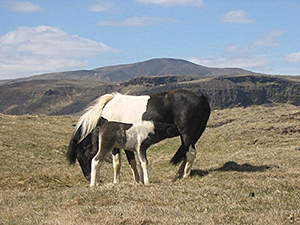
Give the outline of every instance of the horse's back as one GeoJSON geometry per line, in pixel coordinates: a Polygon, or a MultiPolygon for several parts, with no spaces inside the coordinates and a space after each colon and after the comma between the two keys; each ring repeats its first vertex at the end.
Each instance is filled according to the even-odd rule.
{"type": "Polygon", "coordinates": [[[102,116],[108,120],[111,121],[121,122],[126,123],[137,123],[142,121],[142,116],[143,114],[146,110],[148,99],[151,97],[147,95],[141,96],[133,96],[117,94],[110,102],[108,102],[103,111],[102,116]]]}
{"type": "MultiPolygon", "coordinates": [[[[201,93],[200,95],[194,93],[189,91],[181,90],[169,94],[170,101],[173,108],[172,109],[174,124],[180,128],[178,129],[186,130],[187,132],[192,134],[201,128],[201,131],[205,127],[207,122],[210,115],[211,110],[208,101],[207,96],[201,93]]],[[[200,137],[196,138],[197,139],[200,137]]]]}
{"type": "Polygon", "coordinates": [[[178,90],[172,90],[167,92],[151,95],[147,106],[147,110],[143,117],[144,120],[155,120],[153,121],[172,123],[177,125],[179,123],[185,121],[189,121],[193,118],[190,117],[200,117],[201,112],[210,112],[210,109],[207,98],[204,94],[198,95],[190,91],[180,89],[178,90]]]}

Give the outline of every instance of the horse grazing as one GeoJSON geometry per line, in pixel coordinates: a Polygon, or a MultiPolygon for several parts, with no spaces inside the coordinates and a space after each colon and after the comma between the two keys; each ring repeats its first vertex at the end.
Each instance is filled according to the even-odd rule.
{"type": "MultiPolygon", "coordinates": [[[[112,121],[132,124],[144,121],[153,121],[171,124],[175,125],[181,138],[181,145],[170,161],[174,166],[182,162],[178,172],[179,179],[188,176],[191,170],[191,167],[196,156],[196,152],[195,145],[205,129],[211,112],[207,97],[203,94],[198,95],[192,92],[185,90],[172,90],[167,92],[150,95],[138,96],[123,95],[119,93],[106,94],[97,99],[94,105],[88,108],[86,112],[81,116],[77,124],[69,145],[67,157],[71,164],[75,163],[77,157],[86,179],[90,179],[91,162],[96,153],[91,148],[86,146],[88,141],[92,139],[91,134],[96,127],[100,116],[108,120],[112,121]]],[[[125,151],[128,160],[131,166],[136,180],[139,179],[133,152],[125,151]]],[[[119,157],[120,151],[117,149],[113,149],[113,160],[119,157]]],[[[114,167],[114,174],[118,171],[114,167]]]]}
{"type": "MultiPolygon", "coordinates": [[[[101,117],[100,120],[99,133],[98,150],[95,156],[93,157],[91,165],[91,175],[90,186],[92,187],[96,185],[97,172],[99,168],[101,162],[104,160],[105,156],[115,148],[127,149],[127,151],[133,151],[137,153],[139,163],[141,166],[141,170],[139,173],[140,177],[140,181],[145,184],[149,184],[148,169],[148,162],[146,154],[146,151],[149,146],[162,140],[166,138],[174,137],[178,135],[178,131],[175,125],[171,124],[157,122],[147,121],[143,121],[136,123],[132,124],[116,122],[109,122],[105,119],[101,117]]],[[[119,183],[120,177],[120,161],[115,164],[115,160],[113,166],[118,171],[117,174],[114,174],[114,183],[119,183]]],[[[95,144],[93,148],[97,148],[95,144]]]]}

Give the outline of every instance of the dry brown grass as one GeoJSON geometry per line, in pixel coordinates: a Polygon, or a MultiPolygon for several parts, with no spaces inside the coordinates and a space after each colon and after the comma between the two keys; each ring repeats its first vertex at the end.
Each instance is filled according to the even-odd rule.
{"type": "Polygon", "coordinates": [[[174,180],[177,168],[169,165],[168,161],[175,152],[180,143],[178,138],[167,140],[153,146],[148,151],[150,166],[150,186],[137,185],[132,180],[131,172],[123,155],[121,175],[122,181],[117,185],[112,184],[112,169],[110,164],[105,163],[100,172],[103,183],[94,189],[88,188],[88,182],[83,178],[79,166],[69,167],[64,156],[68,142],[76,121],[74,117],[16,116],[0,115],[0,224],[199,224],[300,224],[300,151],[296,150],[300,145],[300,108],[288,104],[271,107],[260,106],[245,108],[236,108],[212,112],[208,128],[197,145],[198,153],[191,177],[184,180],[174,180]]]}

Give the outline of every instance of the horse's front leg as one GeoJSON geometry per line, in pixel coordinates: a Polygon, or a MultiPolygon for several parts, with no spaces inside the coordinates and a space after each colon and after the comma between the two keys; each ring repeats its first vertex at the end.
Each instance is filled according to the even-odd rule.
{"type": "Polygon", "coordinates": [[[112,152],[113,162],[113,168],[114,174],[113,183],[119,183],[120,181],[120,174],[121,162],[121,158],[120,149],[114,148],[112,152]]]}
{"type": "Polygon", "coordinates": [[[141,181],[146,185],[150,184],[149,183],[148,168],[148,161],[146,155],[146,148],[141,148],[139,145],[136,149],[138,156],[138,157],[142,170],[141,175],[142,173],[142,179],[141,181]]]}

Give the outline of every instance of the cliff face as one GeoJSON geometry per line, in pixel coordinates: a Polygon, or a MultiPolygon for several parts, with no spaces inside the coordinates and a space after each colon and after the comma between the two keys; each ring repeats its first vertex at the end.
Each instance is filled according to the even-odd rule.
{"type": "Polygon", "coordinates": [[[211,77],[185,76],[178,76],[166,75],[168,76],[144,77],[138,77],[122,83],[116,84],[91,81],[67,80],[36,80],[2,84],[0,90],[0,112],[10,114],[42,114],[53,115],[74,114],[79,113],[100,96],[107,93],[118,92],[135,95],[151,94],[156,93],[163,92],[174,89],[186,89],[198,93],[203,92],[207,94],[212,108],[217,109],[240,106],[246,107],[252,105],[257,105],[277,103],[287,103],[296,105],[300,105],[300,77],[269,76],[265,75],[247,75],[231,76],[211,77]]]}
{"type": "Polygon", "coordinates": [[[212,108],[223,108],[241,106],[245,106],[275,103],[288,103],[296,105],[300,105],[300,79],[289,79],[289,77],[249,75],[247,76],[237,76],[215,77],[199,79],[194,77],[174,77],[170,76],[153,78],[148,77],[144,78],[133,79],[126,83],[126,86],[136,86],[129,93],[136,94],[156,93],[178,88],[183,88],[194,91],[196,93],[201,91],[206,93],[209,97],[212,108]],[[136,87],[141,86],[148,87],[143,89],[136,87]]]}
{"type": "Polygon", "coordinates": [[[206,90],[211,93],[212,99],[212,105],[217,108],[224,108],[228,107],[241,106],[258,105],[272,103],[288,103],[296,105],[300,105],[300,82],[295,82],[281,77],[263,76],[243,76],[239,77],[216,78],[216,82],[219,84],[217,88],[206,90]]]}

